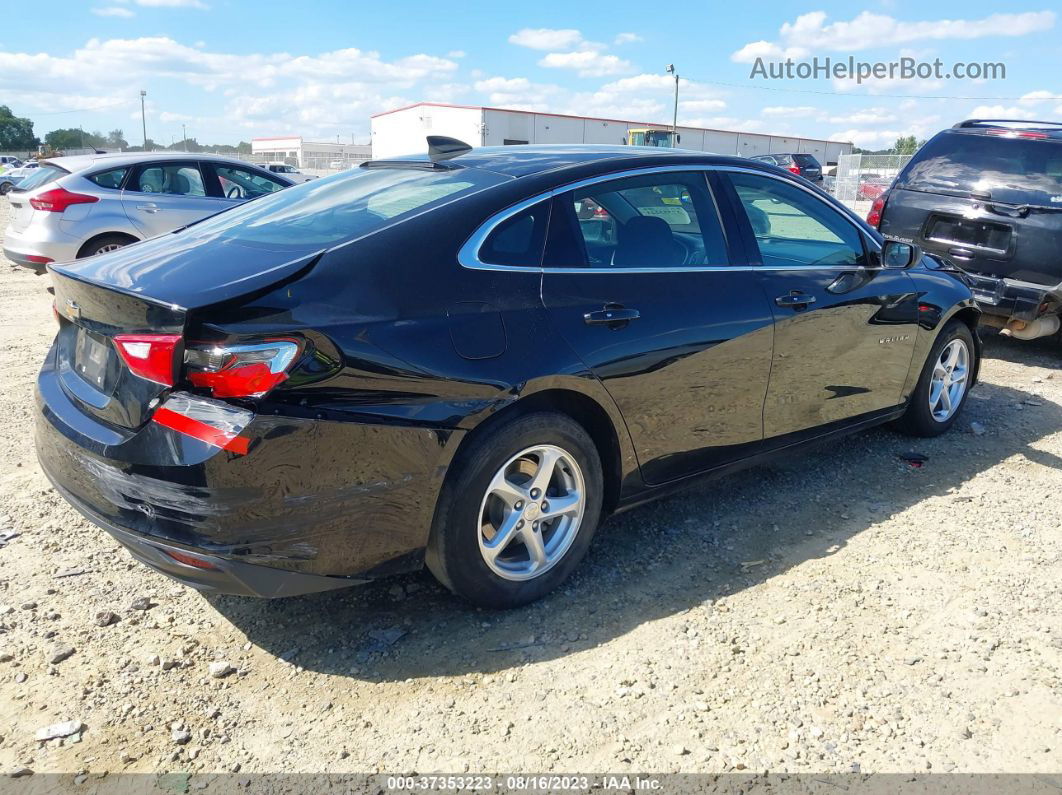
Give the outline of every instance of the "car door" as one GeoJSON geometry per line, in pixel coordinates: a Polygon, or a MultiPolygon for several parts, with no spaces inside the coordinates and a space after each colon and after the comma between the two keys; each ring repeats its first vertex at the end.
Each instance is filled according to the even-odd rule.
{"type": "Polygon", "coordinates": [[[729,241],[705,170],[655,170],[651,173],[593,180],[554,195],[544,261],[542,297],[555,328],[610,393],[627,423],[646,483],[657,484],[702,471],[755,452],[762,440],[762,405],[768,382],[772,335],[770,307],[752,271],[732,267],[729,241]]]}
{"type": "Polygon", "coordinates": [[[209,195],[198,162],[186,160],[174,161],[161,161],[139,164],[130,177],[122,194],[122,201],[126,214],[139,232],[146,238],[170,232],[224,209],[227,205],[218,198],[209,195]]]}
{"type": "Polygon", "coordinates": [[[786,178],[748,171],[726,171],[735,203],[743,213],[740,221],[760,284],[770,301],[775,320],[774,346],[770,382],[764,409],[764,434],[770,439],[894,407],[901,402],[901,392],[910,367],[917,332],[918,302],[914,282],[904,270],[882,269],[876,243],[849,217],[810,187],[805,188],[786,178]]]}

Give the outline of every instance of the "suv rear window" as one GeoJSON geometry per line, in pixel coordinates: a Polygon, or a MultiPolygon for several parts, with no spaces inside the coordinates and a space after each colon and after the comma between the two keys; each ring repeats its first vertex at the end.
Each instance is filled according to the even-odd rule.
{"type": "Polygon", "coordinates": [[[803,167],[810,167],[814,168],[820,165],[816,158],[810,154],[796,154],[792,156],[796,163],[803,167]]]}
{"type": "Polygon", "coordinates": [[[987,194],[990,199],[1005,203],[1059,207],[1062,202],[1062,142],[1004,138],[986,135],[943,132],[931,139],[919,152],[898,178],[896,187],[925,192],[964,195],[970,193],[987,194]]]}
{"type": "Polygon", "coordinates": [[[29,175],[16,184],[14,189],[18,191],[26,191],[35,189],[43,186],[69,173],[68,171],[52,164],[42,165],[37,169],[33,170],[29,175]]]}
{"type": "Polygon", "coordinates": [[[506,177],[491,172],[467,168],[439,171],[411,168],[356,168],[331,177],[315,180],[272,193],[217,215],[192,227],[198,233],[215,234],[224,239],[260,244],[323,247],[369,234],[413,214],[505,181],[506,177]]]}

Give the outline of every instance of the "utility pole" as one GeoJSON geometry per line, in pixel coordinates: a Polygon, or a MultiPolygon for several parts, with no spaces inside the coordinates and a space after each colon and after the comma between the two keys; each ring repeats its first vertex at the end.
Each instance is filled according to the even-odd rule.
{"type": "Polygon", "coordinates": [[[141,90],[140,93],[142,116],[143,148],[147,152],[146,118],[145,105],[145,98],[147,94],[146,90],[141,90]]]}
{"type": "Polygon", "coordinates": [[[666,72],[673,75],[675,83],[674,96],[673,122],[672,129],[672,146],[676,148],[678,143],[677,126],[678,98],[679,98],[679,75],[676,70],[674,64],[669,64],[666,68],[666,72]]]}
{"type": "Polygon", "coordinates": [[[85,148],[84,135],[83,126],[79,124],[80,135],[81,149],[85,148]]]}
{"type": "Polygon", "coordinates": [[[182,132],[183,148],[186,153],[188,150],[187,144],[186,125],[182,122],[182,132]]]}

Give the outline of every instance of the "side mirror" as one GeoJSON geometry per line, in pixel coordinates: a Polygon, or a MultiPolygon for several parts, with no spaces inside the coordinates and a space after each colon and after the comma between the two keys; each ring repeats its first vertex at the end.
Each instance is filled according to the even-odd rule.
{"type": "Polygon", "coordinates": [[[915,245],[895,240],[886,240],[883,246],[880,257],[882,267],[889,269],[905,269],[920,261],[922,254],[921,249],[915,245]]]}
{"type": "Polygon", "coordinates": [[[681,142],[681,136],[680,134],[676,134],[676,144],[681,142]]]}

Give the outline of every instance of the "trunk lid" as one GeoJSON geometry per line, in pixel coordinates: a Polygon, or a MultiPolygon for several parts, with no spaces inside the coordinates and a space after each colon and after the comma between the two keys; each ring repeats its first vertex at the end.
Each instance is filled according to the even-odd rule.
{"type": "Polygon", "coordinates": [[[63,389],[86,413],[112,425],[133,430],[142,426],[171,387],[135,374],[119,351],[115,339],[123,335],[157,335],[180,339],[172,351],[174,372],[179,374],[183,355],[183,337],[191,315],[197,309],[246,296],[267,288],[312,266],[319,252],[280,251],[228,241],[203,246],[190,229],[184,235],[167,235],[101,256],[50,267],[60,328],[56,341],[57,369],[63,389]]]}

